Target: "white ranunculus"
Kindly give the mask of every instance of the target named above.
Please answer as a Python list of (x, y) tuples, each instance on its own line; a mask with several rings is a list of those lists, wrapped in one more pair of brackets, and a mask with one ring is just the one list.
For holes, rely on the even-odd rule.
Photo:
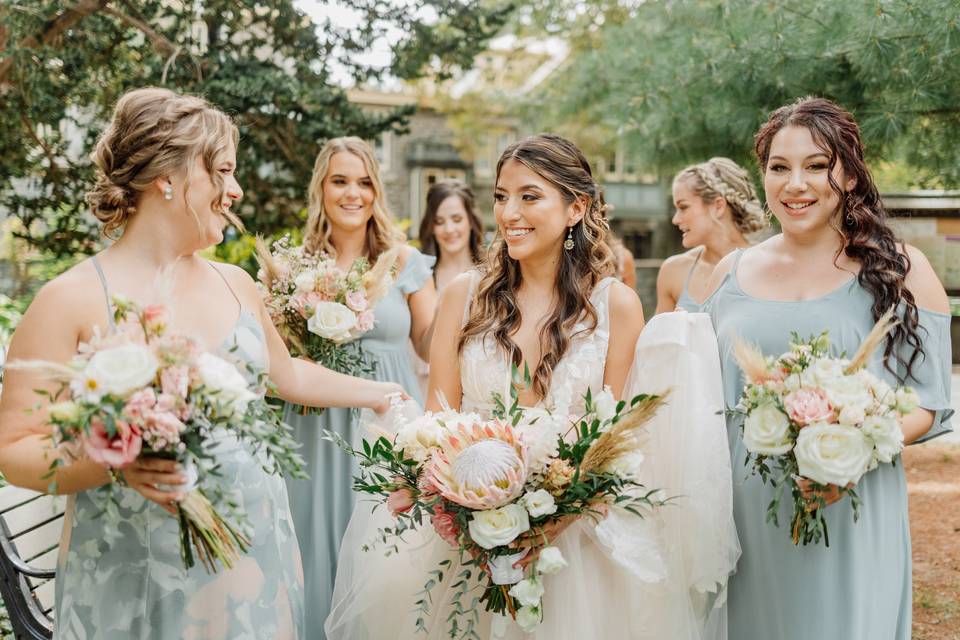
[(843, 408), (838, 414), (837, 421), (841, 424), (852, 426), (857, 426), (865, 420), (866, 416), (866, 412), (864, 407), (855, 404), (851, 404)]
[(519, 504), (511, 503), (499, 508), (476, 512), (473, 515), (468, 525), (469, 535), (474, 542), (483, 548), (488, 550), (507, 545), (530, 528), (527, 510)]
[(870, 441), (859, 428), (846, 425), (821, 423), (808, 426), (800, 430), (794, 450), (800, 475), (822, 484), (833, 484), (843, 487), (848, 484), (858, 482), (871, 464), (873, 447)]
[(198, 371), (202, 384), (210, 391), (215, 393), (220, 402), (231, 410), (233, 414), (239, 414), (245, 412), (249, 402), (258, 397), (250, 389), (247, 381), (234, 365), (221, 358), (206, 352), (200, 355), (198, 359)]
[(517, 612), (515, 620), (524, 632), (531, 633), (539, 626), (541, 619), (540, 613), (538, 608), (530, 607), (521, 607)]
[(890, 463), (903, 449), (904, 436), (898, 420), (892, 416), (869, 416), (863, 423), (861, 429), (864, 435), (873, 441), (876, 452), (876, 457), (879, 462)]
[(919, 396), (911, 387), (903, 387), (898, 389), (895, 394), (895, 408), (897, 412), (903, 415), (909, 414), (919, 406)]
[(563, 557), (559, 549), (555, 545), (542, 548), (536, 566), (536, 570), (540, 573), (546, 575), (551, 575), (557, 573), (568, 565), (567, 561)]
[(604, 469), (605, 472), (611, 473), (625, 480), (634, 481), (639, 479), (644, 457), (642, 453), (636, 449), (620, 456), (609, 462)]
[(793, 445), (790, 438), (789, 423), (788, 417), (772, 402), (767, 402), (758, 406), (748, 414), (744, 426), (743, 440), (746, 447), (751, 453), (763, 455), (781, 455), (789, 451)]
[(508, 593), (519, 602), (521, 606), (528, 607), (539, 607), (544, 591), (542, 583), (534, 578), (529, 578), (521, 581), (512, 586)]
[(602, 391), (594, 396), (593, 401), (594, 407), (596, 411), (597, 418), (603, 423), (613, 419), (616, 414), (616, 408), (618, 403), (610, 391), (606, 386)]
[(554, 496), (542, 488), (533, 492), (528, 492), (518, 501), (525, 507), (532, 518), (536, 518), (547, 515), (551, 515), (557, 511), (557, 507)]
[(297, 275), (294, 280), (294, 284), (298, 293), (307, 293), (315, 290), (317, 275), (313, 269), (308, 269)]
[(397, 448), (401, 449), (406, 457), (414, 460), (420, 464), (424, 463), (430, 455), (430, 451), (439, 446), (440, 440), (447, 430), (441, 424), (441, 420), (438, 415), (429, 412), (412, 420), (402, 423), (398, 429), (395, 439), (395, 444)]
[(321, 337), (326, 338), (338, 343), (348, 341), (351, 337), (351, 331), (357, 325), (357, 315), (347, 307), (339, 303), (328, 301), (322, 301), (316, 304), (314, 313), (308, 320), (308, 330)]
[(819, 381), (826, 392), (831, 405), (841, 414), (845, 409), (849, 409), (859, 415), (860, 411), (866, 412), (874, 402), (873, 394), (868, 381), (862, 371)]
[(95, 380), (100, 393), (110, 394), (121, 397), (125, 397), (151, 383), (155, 377), (158, 367), (158, 361), (148, 347), (138, 344), (126, 344), (98, 351), (88, 361), (83, 374)]

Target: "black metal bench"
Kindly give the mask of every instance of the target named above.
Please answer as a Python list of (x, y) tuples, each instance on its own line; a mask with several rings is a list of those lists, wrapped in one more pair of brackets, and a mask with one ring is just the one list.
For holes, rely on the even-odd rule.
[(52, 638), (55, 571), (66, 500), (63, 496), (52, 496), (8, 485), (0, 488), (0, 591), (16, 640), (34, 640)]

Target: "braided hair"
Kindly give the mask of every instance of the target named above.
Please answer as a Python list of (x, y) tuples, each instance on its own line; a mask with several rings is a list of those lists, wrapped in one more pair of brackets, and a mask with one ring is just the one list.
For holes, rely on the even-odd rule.
[(758, 198), (757, 193), (747, 171), (728, 158), (716, 157), (705, 162), (689, 166), (676, 175), (675, 182), (683, 181), (690, 186), (693, 192), (705, 202), (709, 202), (722, 197), (730, 207), (734, 224), (743, 235), (753, 234), (766, 228), (770, 221)]

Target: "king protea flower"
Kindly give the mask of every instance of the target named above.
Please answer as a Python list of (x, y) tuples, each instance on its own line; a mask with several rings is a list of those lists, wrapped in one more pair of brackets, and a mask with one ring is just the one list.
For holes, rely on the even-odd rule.
[(514, 430), (509, 424), (496, 420), (482, 424), (460, 425), (442, 438), (439, 449), (435, 451), (427, 471), (434, 484), (444, 498), (468, 508), (480, 510), (494, 509), (512, 501), (522, 493), (527, 474), (527, 452)]

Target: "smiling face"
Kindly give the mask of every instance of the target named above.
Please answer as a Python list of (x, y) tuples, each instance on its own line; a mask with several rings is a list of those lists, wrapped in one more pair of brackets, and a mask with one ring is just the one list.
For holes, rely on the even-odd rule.
[(829, 167), (830, 153), (816, 144), (809, 129), (798, 126), (786, 126), (774, 135), (771, 141), (769, 156), (764, 171), (764, 187), (768, 206), (783, 228), (785, 234), (802, 234), (816, 232), (828, 227), (830, 220), (839, 212), (840, 198), (831, 185), (829, 176), (833, 176), (833, 181), (848, 191), (854, 186), (854, 181), (845, 178), (842, 166), (837, 162), (831, 171)]
[(718, 223), (716, 218), (718, 214), (718, 207), (722, 212), (722, 202), (709, 204), (694, 192), (687, 180), (680, 179), (673, 183), (673, 198), (675, 209), (675, 213), (671, 221), (682, 232), (682, 247), (689, 249), (706, 244), (711, 235), (718, 231)]
[(435, 239), (442, 255), (456, 255), (469, 249), (471, 228), (467, 210), (461, 197), (454, 194), (444, 199), (438, 207), (435, 215), (433, 228)]
[(323, 181), (323, 204), (324, 212), (332, 227), (345, 231), (354, 231), (358, 229), (365, 229), (373, 214), (373, 204), (376, 196), (373, 184), (363, 160), (355, 154), (345, 151), (340, 151), (331, 156), (326, 174)]
[[(212, 179), (206, 168), (202, 157), (195, 158), (192, 172), (182, 177), (189, 181), (183, 213), (192, 229), (199, 227), (199, 249), (218, 244), (223, 241), (223, 233), (228, 221), (222, 212), (229, 211), (234, 202), (243, 197), (243, 192), (235, 177), (236, 161), (236, 148), (231, 140), (225, 152), (215, 159), (213, 169), (219, 173), (223, 186), (222, 190)], [(174, 195), (174, 202), (183, 202), (183, 195)], [(174, 180), (174, 190), (176, 184), (180, 180)]]
[(541, 258), (549, 258), (559, 254), (569, 226), (580, 220), (584, 210), (577, 202), (569, 203), (558, 188), (522, 163), (512, 159), (504, 163), (498, 176), (494, 197), (494, 214), (500, 232), (505, 239), (510, 258), (520, 261)]

